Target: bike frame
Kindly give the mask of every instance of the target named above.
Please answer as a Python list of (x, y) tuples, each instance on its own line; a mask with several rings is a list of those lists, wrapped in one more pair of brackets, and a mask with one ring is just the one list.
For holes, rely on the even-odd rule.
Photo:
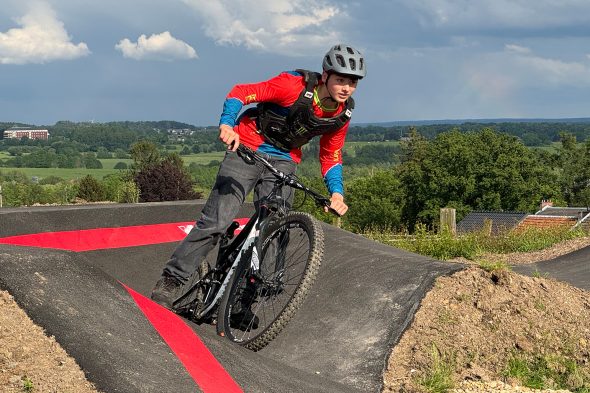
[[(296, 189), (300, 189), (313, 197), (317, 203), (329, 207), (329, 200), (321, 195), (309, 189), (299, 182), (292, 175), (287, 175), (273, 167), (267, 160), (240, 144), (238, 149), (242, 154), (246, 162), (253, 163), (257, 161), (261, 162), (276, 178), (273, 188), (269, 195), (261, 200), (259, 206), (241, 231), (231, 242), (220, 245), (215, 267), (190, 288), (177, 302), (180, 301), (200, 285), (207, 285), (207, 292), (203, 301), (204, 307), (198, 312), (193, 314), (195, 319), (203, 318), (213, 311), (223, 295), (238, 265), (244, 257), (248, 255), (248, 250), (252, 247), (252, 258), (250, 262), (255, 269), (258, 262), (258, 238), (264, 222), (271, 216), (275, 214), (283, 215), (287, 212), (279, 206), (280, 198), (279, 191), (286, 185)], [(224, 240), (230, 238), (234, 235), (226, 233)]]
[[(242, 230), (233, 241), (226, 245), (220, 246), (215, 268), (199, 281), (210, 279), (215, 274), (226, 275), (218, 288), (216, 285), (209, 285), (209, 289), (205, 297), (205, 306), (199, 313), (195, 314), (196, 319), (202, 318), (208, 314), (217, 304), (223, 295), (238, 265), (247, 254), (248, 249), (252, 247), (252, 258), (250, 262), (254, 268), (258, 268), (258, 241), (260, 230), (260, 224), (272, 213), (266, 205), (262, 204), (251, 217)], [(276, 188), (280, 188), (280, 186), (274, 188), (268, 198), (272, 198)]]

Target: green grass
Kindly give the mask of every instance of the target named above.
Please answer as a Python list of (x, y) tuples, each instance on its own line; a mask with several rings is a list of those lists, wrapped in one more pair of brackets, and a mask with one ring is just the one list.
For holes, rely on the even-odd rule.
[[(530, 149), (535, 150), (544, 150), (550, 153), (557, 153), (562, 146), (562, 142), (553, 142), (549, 145), (539, 146), (535, 146), (529, 147)], [(578, 142), (576, 146), (581, 147), (585, 146), (583, 142)]]
[(209, 164), (212, 160), (222, 161), (222, 160), (226, 152), (217, 152), (201, 153), (181, 156), (182, 160), (184, 161), (185, 165), (189, 165), (194, 162), (198, 164), (205, 165)]
[(114, 169), (114, 167), (117, 163), (122, 162), (129, 166), (133, 163), (133, 159), (124, 159), (113, 158), (109, 159), (102, 159), (98, 160), (102, 163), (104, 169)]
[(478, 264), (482, 269), (490, 273), (499, 271), (510, 270), (511, 268), (508, 264), (499, 261), (497, 262), (482, 261)]
[(25, 376), (23, 379), (23, 391), (27, 392), (31, 392), (34, 391), (34, 387), (33, 383), (31, 379)]
[[(489, 235), (484, 232), (475, 232), (460, 236), (454, 236), (447, 231), (440, 234), (429, 231), (423, 227), (418, 227), (413, 235), (378, 232), (369, 232), (364, 235), (374, 240), (416, 253), (433, 257), (442, 260), (446, 260), (458, 257), (462, 257), (473, 260), (486, 253), (501, 254), (516, 252), (528, 252), (541, 250), (563, 241), (575, 238), (589, 236), (585, 230), (571, 230), (565, 227), (559, 227), (548, 229), (529, 228), (524, 230), (512, 231), (498, 235)], [(490, 269), (495, 268), (490, 265)]]
[[(207, 153), (200, 153), (196, 154), (184, 155), (180, 156), (185, 164), (187, 166), (193, 163), (202, 165), (206, 165), (215, 160), (220, 161), (224, 158), (225, 152), (211, 152)], [(125, 162), (128, 166), (133, 163), (133, 159), (120, 159), (112, 158), (110, 159), (100, 159), (104, 169), (113, 169), (115, 165), (119, 162)]]
[(13, 171), (23, 172), (28, 178), (35, 176), (41, 178), (45, 178), (51, 176), (55, 176), (67, 180), (76, 179), (80, 179), (89, 174), (98, 179), (102, 179), (106, 175), (119, 172), (118, 170), (110, 169), (97, 169), (75, 168), (14, 168), (0, 167), (0, 171), (6, 172)]
[(455, 386), (452, 377), (455, 367), (455, 356), (452, 354), (440, 352), (434, 343), (432, 346), (431, 354), (432, 362), (430, 368), (426, 371), (425, 375), (419, 378), (417, 382), (427, 391), (431, 393), (444, 393)]
[[(80, 179), (89, 174), (98, 179), (101, 179), (110, 174), (120, 172), (113, 167), (119, 162), (125, 162), (129, 167), (134, 161), (130, 159), (123, 159), (112, 158), (108, 159), (100, 159), (103, 169), (70, 168), (27, 168), (5, 167), (0, 167), (0, 171), (8, 172), (11, 171), (18, 171), (23, 173), (30, 178), (35, 176), (39, 178), (45, 178), (50, 176), (54, 176), (62, 178), (66, 180)], [(212, 152), (210, 153), (203, 153), (181, 156), (186, 166), (193, 162), (202, 165), (206, 165), (215, 160), (221, 161), (223, 159), (225, 152)], [(8, 154), (4, 152), (0, 152), (0, 161), (4, 158), (9, 158)]]
[(504, 376), (517, 379), (526, 387), (537, 389), (554, 389), (567, 390), (577, 393), (589, 393), (590, 389), (589, 374), (583, 369), (583, 365), (577, 363), (574, 359), (561, 355), (535, 354), (537, 355), (513, 354), (506, 365), (504, 372)]
[(352, 156), (355, 156), (355, 148), (359, 146), (365, 146), (373, 144), (378, 144), (382, 146), (385, 145), (397, 146), (400, 144), (399, 141), (382, 141), (378, 142), (346, 142), (343, 148), (344, 151)]

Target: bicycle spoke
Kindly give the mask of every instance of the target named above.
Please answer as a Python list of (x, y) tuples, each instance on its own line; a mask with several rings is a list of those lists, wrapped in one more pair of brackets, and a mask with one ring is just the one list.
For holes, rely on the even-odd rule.
[(263, 347), (286, 325), (302, 302), (307, 293), (311, 283), (315, 278), (323, 250), (323, 235), (319, 227), (310, 216), (303, 213), (295, 213), (286, 216), (269, 226), (264, 238), (260, 242), (258, 270), (253, 271), (249, 264), (241, 266), (227, 295), (228, 301), (232, 303), (224, 313), (222, 326), (217, 327), (230, 339), (255, 350)]

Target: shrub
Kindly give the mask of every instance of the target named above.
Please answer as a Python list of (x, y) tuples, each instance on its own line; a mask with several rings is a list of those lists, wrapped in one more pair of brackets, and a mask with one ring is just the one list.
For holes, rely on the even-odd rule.
[(92, 175), (88, 175), (80, 180), (77, 196), (78, 197), (85, 200), (90, 202), (103, 201), (105, 198), (106, 191), (104, 186), (96, 179)]
[(454, 236), (447, 231), (440, 233), (431, 232), (423, 225), (418, 224), (413, 235), (403, 234), (396, 234), (391, 232), (373, 231), (366, 232), (365, 236), (377, 241), (420, 254), (444, 260), (460, 257), (473, 259), (484, 253), (498, 253), (529, 252), (543, 249), (562, 241), (588, 235), (583, 229), (572, 230), (564, 227), (558, 227), (541, 229), (537, 228), (529, 228), (496, 235), (489, 235), (485, 231), (469, 233), (461, 236)]
[(182, 161), (178, 155), (173, 154), (160, 161), (150, 163), (141, 167), (139, 171), (135, 174), (134, 179), (140, 191), (140, 200), (144, 202), (182, 200), (200, 198), (200, 193), (193, 191), (193, 182), (188, 172), (184, 169)]
[(54, 185), (60, 183), (64, 181), (64, 179), (60, 177), (52, 175), (42, 178), (39, 182), (40, 185)]

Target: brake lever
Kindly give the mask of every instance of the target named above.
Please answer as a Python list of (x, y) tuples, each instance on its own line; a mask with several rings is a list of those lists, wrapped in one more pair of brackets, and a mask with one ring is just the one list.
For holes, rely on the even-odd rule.
[(250, 155), (246, 149), (247, 148), (241, 147), (244, 145), (239, 145), (236, 151), (239, 157), (241, 157), (247, 164), (251, 165), (255, 164), (255, 162), (254, 158)]
[(336, 210), (330, 207), (331, 203), (329, 199), (325, 198), (321, 198), (321, 199), (317, 201), (318, 206), (327, 208), (328, 212), (338, 217), (342, 217)]

